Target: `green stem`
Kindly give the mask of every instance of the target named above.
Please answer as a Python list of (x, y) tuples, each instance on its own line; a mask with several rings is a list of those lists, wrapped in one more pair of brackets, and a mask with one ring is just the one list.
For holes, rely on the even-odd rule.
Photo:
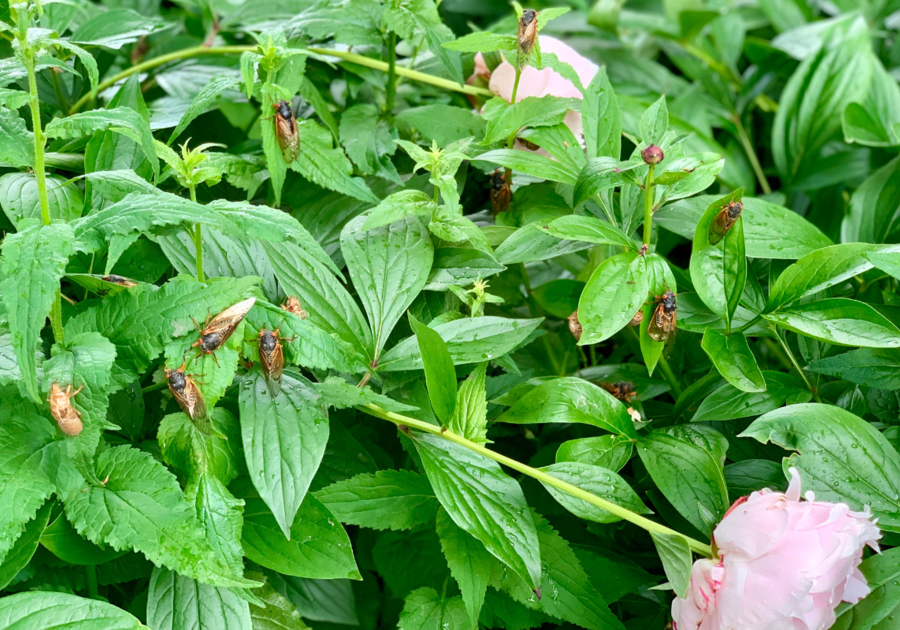
[[(205, 277), (203, 267), (202, 229), (200, 222), (194, 224), (194, 227), (192, 237), (195, 245), (196, 259), (196, 266), (197, 278), (199, 282), (205, 282)], [(195, 186), (190, 186), (189, 189), (192, 202), (196, 203), (196, 190)]]
[(141, 393), (145, 394), (164, 389), (169, 385), (167, 381), (162, 382), (153, 384), (142, 388)]
[(100, 599), (99, 595), (96, 568), (94, 565), (85, 565), (85, 570), (86, 574), (89, 597), (96, 600)]
[(734, 120), (738, 133), (738, 138), (745, 151), (762, 189), (765, 194), (771, 194), (772, 190), (763, 171), (756, 152), (739, 116), (735, 116)]
[(781, 347), (789, 359), (793, 366), (797, 371), (818, 403), (822, 402), (817, 392), (808, 379), (805, 373), (797, 361), (789, 346), (783, 338), (777, 329), (774, 331), (777, 339)]
[(388, 48), (389, 59), (388, 64), (387, 91), (385, 113), (391, 117), (394, 107), (394, 103), (396, 91), (396, 82), (397, 78), (396, 69), (396, 52), (397, 36), (395, 32), (391, 31), (389, 35)]
[(762, 314), (754, 316), (754, 318), (744, 325), (737, 329), (730, 332), (730, 334), (734, 334), (741, 333), (748, 329), (758, 322), (762, 318)]
[(654, 179), (654, 164), (649, 164), (644, 190), (644, 214), (643, 237), (643, 244), (649, 246), (651, 237), (652, 225), (652, 220), (654, 197), (653, 183)]
[(660, 356), (658, 363), (658, 365), (670, 387), (676, 399), (682, 394), (683, 390), (678, 380), (667, 361), (665, 357)]
[(650, 532), (682, 537), (695, 552), (708, 557), (712, 556), (711, 546), (693, 539), (584, 490), (532, 467), (490, 450), (449, 431), (444, 431), (440, 427), (395, 413), (387, 411), (372, 403), (358, 408), (371, 415), (391, 422), (400, 427), (405, 427), (432, 434), (469, 449), (534, 479), (609, 512)]
[[(516, 68), (516, 72), (514, 84), (511, 96), (510, 104), (513, 105), (516, 103), (517, 93), (521, 75), (521, 71), (517, 64)], [(511, 133), (507, 140), (507, 149), (514, 149), (514, 144), (518, 130)]]

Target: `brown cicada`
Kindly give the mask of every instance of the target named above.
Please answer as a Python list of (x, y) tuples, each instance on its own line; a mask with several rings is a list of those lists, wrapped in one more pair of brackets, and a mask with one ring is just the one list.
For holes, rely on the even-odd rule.
[(576, 342), (579, 342), (582, 336), (583, 332), (582, 324), (580, 322), (578, 318), (578, 310), (576, 309), (573, 313), (568, 316), (568, 327)]
[(666, 342), (666, 355), (670, 351), (671, 345), (674, 341), (676, 328), (676, 317), (677, 307), (676, 294), (670, 290), (666, 290), (662, 296), (654, 296), (657, 300), (657, 305), (654, 310), (647, 330), (648, 334), (655, 342)]
[[(277, 394), (279, 389), (284, 367), (284, 360), (283, 349), (279, 335), (279, 328), (272, 331), (266, 329), (262, 329), (259, 334), (258, 349), (259, 347), (260, 363), (262, 368), (270, 385), (273, 389), (273, 393)], [(283, 340), (288, 343), (293, 338)]]
[(300, 143), (297, 125), (292, 108), (289, 102), (282, 100), (274, 104), (275, 114), (275, 130), (277, 139), (285, 162), (290, 163), (294, 161), (298, 156)]
[(198, 430), (205, 435), (211, 435), (211, 424), (204, 399), (196, 383), (191, 376), (185, 373), (185, 364), (183, 363), (180, 368), (173, 370), (166, 369), (165, 373), (168, 381), (168, 386), (179, 405)]
[(128, 288), (138, 287), (138, 284), (133, 281), (121, 276), (113, 274), (109, 274), (111, 275), (104, 276), (102, 280)]
[(720, 242), (726, 235), (740, 216), (743, 210), (743, 205), (741, 201), (734, 200), (728, 203), (717, 215), (710, 226), (708, 236), (709, 245), (714, 245)]
[(308, 315), (307, 311), (303, 309), (300, 300), (295, 296), (288, 296), (280, 307), (284, 310), (292, 313), (298, 316), (302, 319), (306, 319)]
[(633, 383), (629, 381), (620, 381), (613, 383), (606, 382), (598, 383), (600, 387), (609, 393), (618, 400), (629, 403), (637, 396)]
[(505, 170), (498, 168), (491, 173), (490, 190), (491, 208), (492, 214), (497, 215), (498, 213), (507, 211), (509, 208), (511, 197), (510, 183), (507, 179), (507, 174)]
[(518, 59), (519, 67), (522, 68), (527, 64), (527, 59), (531, 54), (537, 38), (537, 12), (531, 9), (524, 9), (519, 21), (517, 41), (518, 45)]
[(202, 327), (192, 318), (200, 333), (200, 337), (191, 347), (199, 347), (200, 353), (212, 354), (225, 343), (255, 303), (255, 298), (248, 298), (224, 310), (210, 320), (209, 316)]
[(71, 405), (70, 399), (82, 391), (84, 385), (73, 391), (71, 383), (64, 390), (55, 382), (53, 382), (50, 389), (48, 400), (52, 416), (57, 422), (63, 433), (70, 436), (77, 436), (83, 431), (83, 425), (80, 412)]

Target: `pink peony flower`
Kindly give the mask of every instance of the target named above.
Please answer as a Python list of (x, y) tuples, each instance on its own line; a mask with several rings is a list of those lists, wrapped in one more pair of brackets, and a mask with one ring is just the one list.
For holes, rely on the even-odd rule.
[(840, 601), (856, 603), (871, 591), (858, 568), (866, 544), (878, 552), (877, 541), (881, 535), (867, 508), (864, 512), (853, 512), (846, 504), (815, 501), (812, 491), (801, 502), (799, 473), (791, 467), (791, 482), (786, 494), (765, 489), (735, 502), (715, 529), (713, 537), (718, 549), (718, 559), (700, 559), (693, 565), (690, 588), (686, 599), (676, 598), (671, 607), (676, 630), (826, 630), (836, 621), (834, 610)]
[[(531, 96), (541, 97), (549, 95), (563, 97), (583, 98), (580, 90), (569, 81), (550, 68), (539, 70), (530, 66), (522, 71), (516, 97), (516, 102)], [(598, 66), (578, 53), (568, 45), (552, 37), (540, 36), (539, 41), (542, 53), (553, 53), (563, 62), (572, 66), (584, 86), (587, 86), (599, 70)], [(489, 89), (496, 95), (510, 102), (515, 81), (515, 67), (505, 60), (491, 73), (486, 66), (482, 55), (478, 53), (475, 58), (475, 72), (472, 78), (490, 76)], [(563, 120), (580, 142), (582, 136), (582, 118), (580, 112), (569, 112)]]

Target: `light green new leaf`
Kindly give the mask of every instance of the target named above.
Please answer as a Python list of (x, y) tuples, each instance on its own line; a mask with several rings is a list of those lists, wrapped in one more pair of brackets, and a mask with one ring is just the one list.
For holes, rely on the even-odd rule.
[(483, 444), (487, 442), (487, 403), (485, 389), (487, 362), (477, 366), (459, 388), (457, 395), (457, 401), (455, 411), (449, 424), (449, 430), (474, 442)]
[(665, 96), (662, 96), (647, 109), (642, 116), (640, 122), (640, 130), (641, 138), (645, 145), (660, 144), (667, 131), (669, 122), (668, 113)]
[(35, 357), (35, 349), (40, 338), (40, 334), (59, 288), (59, 281), (63, 274), (69, 257), (73, 254), (75, 237), (71, 227), (63, 222), (44, 226), (38, 225), (20, 226), (21, 231), (6, 236), (2, 245), (2, 281), (0, 287), (6, 309), (9, 326), (25, 390), (35, 402), (43, 402), (38, 390)]
[(532, 96), (520, 100), (512, 105), (500, 97), (496, 97), (485, 105), (482, 115), (487, 122), (485, 137), (481, 144), (490, 145), (502, 140), (505, 141), (511, 135), (524, 127), (551, 126), (561, 123), (569, 111), (578, 111), (581, 104), (580, 99), (551, 96), (538, 97)]
[(417, 215), (429, 219), (436, 208), (433, 198), (418, 190), (402, 190), (387, 197), (378, 205), (370, 211), (362, 227), (363, 231), (388, 225), (405, 218), (408, 215)]
[(686, 598), (689, 587), (692, 562), (692, 556), (691, 549), (684, 537), (656, 532), (650, 532), (665, 573), (677, 597)]
[(497, 51), (515, 51), (516, 47), (516, 38), (512, 36), (495, 34), (485, 31), (477, 31), (479, 32), (470, 33), (451, 42), (444, 43), (443, 47), (460, 52), (483, 53)]
[(280, 394), (272, 395), (262, 371), (254, 371), (245, 378), (240, 389), (239, 402), (243, 444), (249, 475), (261, 497), (269, 507), (285, 536), (290, 540), (292, 524), (324, 455), (329, 433), (328, 414), (321, 397), (310, 382), (298, 374), (285, 370)]
[(442, 426), (448, 426), (454, 416), (457, 403), (457, 385), (456, 374), (453, 360), (444, 341), (436, 331), (422, 324), (410, 313), (409, 320), (416, 339), (425, 374), (428, 392), (432, 407)]
[(150, 579), (149, 590), (147, 598), (147, 624), (155, 630), (204, 630), (208, 628), (225, 628), (239, 630), (251, 630), (251, 621), (249, 604), (230, 589), (208, 585), (178, 574), (173, 571), (156, 567)]

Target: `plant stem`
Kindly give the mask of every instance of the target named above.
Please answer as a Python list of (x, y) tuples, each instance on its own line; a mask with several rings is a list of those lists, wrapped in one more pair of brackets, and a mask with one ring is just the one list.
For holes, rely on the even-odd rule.
[(643, 244), (649, 246), (651, 237), (652, 227), (652, 220), (654, 197), (653, 183), (655, 164), (649, 164), (644, 190), (644, 214), (643, 237)]
[(800, 366), (790, 348), (777, 329), (774, 331), (777, 339), (780, 345), (799, 374), (818, 403), (822, 402), (816, 390), (811, 384), (802, 368)]
[(682, 394), (683, 390), (678, 380), (667, 361), (666, 357), (660, 356), (658, 363), (664, 377), (668, 383), (676, 400)]
[(765, 194), (771, 194), (772, 190), (763, 171), (756, 152), (739, 116), (735, 116), (734, 120), (738, 133), (738, 138), (745, 151), (762, 189)]
[[(520, 81), (521, 71), (517, 64), (514, 84), (511, 96), (510, 104), (513, 105), (516, 103), (518, 86)], [(507, 140), (507, 149), (513, 149), (518, 130), (511, 133)]]
[(396, 90), (396, 82), (397, 78), (396, 69), (396, 51), (397, 37), (396, 32), (392, 31), (389, 33), (388, 48), (389, 59), (388, 64), (387, 91), (385, 113), (390, 117), (393, 113)]
[[(197, 278), (199, 282), (205, 282), (205, 277), (203, 267), (202, 229), (200, 222), (194, 224), (194, 228), (192, 236), (195, 245), (196, 257), (196, 264)], [(189, 186), (191, 201), (196, 203), (196, 190), (195, 186)]]
[(443, 431), (440, 427), (395, 413), (387, 411), (373, 404), (368, 404), (357, 409), (395, 424), (435, 435), (469, 449), (508, 467), (597, 507), (605, 510), (650, 532), (683, 537), (695, 552), (708, 557), (712, 554), (710, 546), (653, 521), (539, 470), (488, 449), (449, 431)]
[(94, 565), (85, 565), (85, 570), (86, 574), (89, 597), (96, 600), (100, 599), (99, 596), (96, 568)]
[(761, 313), (760, 315), (755, 316), (754, 318), (744, 325), (737, 329), (730, 332), (729, 334), (734, 334), (741, 333), (751, 327), (759, 321), (762, 317)]

